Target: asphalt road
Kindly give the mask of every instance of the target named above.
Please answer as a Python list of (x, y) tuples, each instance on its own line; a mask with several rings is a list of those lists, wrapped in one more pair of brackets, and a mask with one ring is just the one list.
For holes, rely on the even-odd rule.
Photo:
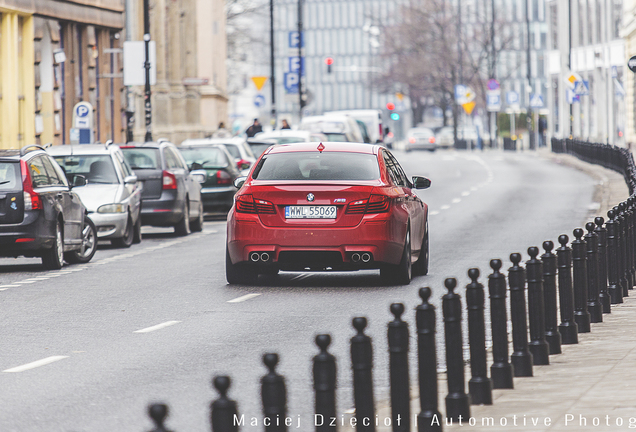
[(376, 401), (386, 397), (388, 377), (386, 334), (390, 302), (401, 301), (408, 307), (404, 317), (413, 325), (413, 309), (419, 302), (417, 288), (429, 285), (433, 290), (433, 301), (439, 306), (445, 277), (458, 276), (462, 295), (469, 267), (479, 267), (485, 284), (490, 258), (502, 258), (506, 270), (510, 252), (525, 252), (528, 246), (535, 246), (585, 223), (592, 200), (594, 181), (577, 170), (555, 164), (531, 154), (429, 152), (395, 153), (408, 174), (431, 177), (433, 187), (418, 193), (430, 206), (431, 274), (417, 278), (407, 287), (382, 286), (378, 272), (340, 273), (287, 273), (260, 280), (258, 287), (227, 286), (224, 275), (225, 222), (205, 222), (204, 231), (180, 239), (167, 230), (144, 228), (143, 242), (128, 249), (100, 248), (91, 264), (66, 266), (60, 271), (43, 271), (36, 259), (0, 259), (0, 290), (2, 346), (0, 361), (0, 431), (84, 431), (89, 432), (140, 431), (152, 429), (145, 410), (150, 401), (166, 401), (170, 407), (169, 427), (176, 432), (209, 430), (209, 404), (216, 396), (209, 383), (213, 374), (228, 373), (233, 379), (230, 396), (238, 401), (240, 413), (259, 419), (258, 427), (243, 430), (263, 430), (258, 382), (266, 370), (260, 361), (264, 352), (278, 352), (281, 357), (279, 372), (286, 376), (290, 415), (301, 417), (301, 431), (312, 431), (311, 357), (319, 351), (312, 342), (316, 334), (330, 332), (334, 340), (330, 351), (338, 357), (338, 402), (340, 413), (352, 407), (351, 380), (348, 339), (355, 333), (350, 324), (353, 316), (366, 316), (369, 320), (368, 334), (374, 338)]

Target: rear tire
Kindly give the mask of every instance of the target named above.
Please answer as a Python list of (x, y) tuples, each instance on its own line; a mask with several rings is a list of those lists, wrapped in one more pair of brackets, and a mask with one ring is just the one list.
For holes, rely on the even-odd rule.
[(84, 223), (85, 224), (82, 233), (82, 246), (80, 250), (68, 252), (64, 254), (66, 261), (73, 264), (82, 263), (88, 263), (96, 253), (98, 240), (96, 227), (92, 221), (88, 216), (85, 216)]
[(428, 224), (423, 239), (420, 254), (417, 261), (412, 265), (412, 271), (414, 275), (427, 275), (429, 266), (429, 247)]
[(388, 264), (381, 268), (381, 276), (388, 284), (402, 285), (406, 285), (410, 284), (412, 276), (411, 255), (410, 226), (407, 231), (402, 257), (400, 263), (397, 265)]
[(123, 237), (119, 238), (112, 239), (112, 244), (117, 247), (124, 248), (128, 248), (132, 245), (134, 236), (134, 227), (131, 216), (129, 214), (128, 217), (127, 222)]
[(251, 285), (256, 284), (258, 278), (258, 274), (255, 269), (245, 264), (249, 263), (241, 263), (233, 264), (229, 255), (229, 251), (226, 245), (226, 258), (225, 262), (226, 266), (226, 278), (229, 284)]
[(202, 202), (199, 202), (199, 215), (192, 223), (191, 221), (190, 227), (192, 232), (201, 232), (203, 229), (204, 216), (203, 215), (203, 207)]
[(56, 224), (55, 240), (52, 248), (45, 250), (42, 256), (42, 261), (43, 265), (46, 269), (53, 270), (57, 270), (63, 268), (64, 256), (64, 251), (63, 253), (64, 245), (63, 233), (62, 229), (61, 224), (58, 220)]
[(184, 208), (182, 220), (175, 225), (175, 233), (179, 236), (187, 236), (190, 232), (190, 224), (189, 205), (187, 202), (187, 196), (186, 199), (186, 203)]

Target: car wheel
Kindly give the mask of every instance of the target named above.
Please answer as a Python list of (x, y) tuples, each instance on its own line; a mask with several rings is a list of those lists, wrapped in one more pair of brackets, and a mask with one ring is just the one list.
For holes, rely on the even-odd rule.
[(53, 245), (50, 249), (45, 250), (42, 256), (42, 263), (46, 269), (55, 270), (63, 268), (64, 256), (64, 244), (62, 227), (59, 221), (56, 224), (55, 241)]
[(133, 244), (137, 244), (141, 243), (142, 238), (141, 229), (142, 225), (141, 220), (141, 214), (139, 214), (138, 217), (137, 221), (134, 226), (133, 237)]
[(226, 267), (226, 278), (229, 284), (253, 285), (257, 282), (258, 274), (253, 267), (251, 267), (246, 263), (241, 263), (233, 264), (229, 255), (229, 251), (226, 245), (226, 257), (225, 261)]
[(203, 210), (203, 206), (201, 202), (199, 202), (199, 215), (190, 225), (191, 231), (194, 232), (199, 232), (203, 230), (204, 214)]
[(134, 227), (131, 216), (129, 214), (127, 221), (126, 226), (123, 237), (114, 239), (112, 239), (112, 244), (117, 247), (128, 248), (132, 245), (134, 236)]
[(420, 275), (428, 275), (429, 259), (429, 245), (428, 224), (427, 226), (422, 243), (422, 247), (417, 261), (413, 264), (412, 269), (413, 274)]
[(70, 263), (86, 263), (90, 261), (96, 253), (98, 240), (96, 227), (89, 217), (85, 217), (84, 222), (84, 227), (82, 231), (82, 244), (80, 249), (76, 251), (72, 251), (64, 254), (65, 259)]
[(190, 234), (190, 222), (189, 209), (189, 205), (187, 201), (183, 213), (183, 217), (181, 221), (175, 225), (175, 233), (179, 236), (185, 236)]
[(410, 284), (412, 276), (411, 253), (410, 228), (407, 229), (405, 244), (401, 260), (398, 265), (394, 265), (388, 264), (381, 268), (381, 276), (388, 284), (405, 285)]

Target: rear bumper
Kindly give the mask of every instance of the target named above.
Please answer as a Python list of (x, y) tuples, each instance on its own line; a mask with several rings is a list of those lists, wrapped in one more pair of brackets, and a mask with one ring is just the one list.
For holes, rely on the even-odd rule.
[[(373, 215), (365, 216), (357, 226), (346, 228), (313, 229), (307, 228), (271, 228), (263, 226), (260, 222), (251, 220), (236, 220), (231, 213), (228, 219), (228, 250), (233, 263), (244, 261), (253, 262), (249, 256), (254, 252), (267, 252), (271, 257), (266, 264), (289, 270), (296, 269), (301, 270), (309, 268), (319, 270), (329, 267), (334, 269), (351, 270), (363, 268), (379, 268), (383, 264), (399, 264), (403, 250), (403, 238), (391, 228), (391, 222), (385, 216)], [(367, 262), (355, 262), (352, 258), (355, 253), (369, 253), (372, 258)], [(336, 260), (329, 252), (335, 252), (339, 255)], [(329, 255), (326, 263), (321, 261)]]
[(205, 212), (227, 211), (233, 206), (234, 196), (237, 190), (234, 186), (225, 186), (223, 187), (205, 187), (201, 189), (201, 198)]
[[(4, 257), (27, 256), (40, 256), (42, 250), (52, 247), (55, 237), (55, 224), (47, 221), (41, 211), (26, 211), (22, 222), (18, 224), (12, 224), (0, 225), (0, 256)], [(33, 239), (33, 241), (15, 242), (21, 239)]]
[(88, 215), (95, 225), (97, 229), (97, 235), (99, 239), (105, 239), (120, 238), (124, 236), (125, 231), (128, 218), (128, 213), (98, 213), (94, 212), (88, 214)]
[(410, 150), (434, 150), (438, 148), (438, 144), (436, 143), (431, 143), (427, 142), (425, 143), (407, 143), (407, 149)]
[(142, 205), (141, 216), (143, 225), (162, 226), (173, 226), (183, 219), (183, 200), (179, 200), (175, 189), (171, 191), (164, 191), (159, 199), (144, 199)]

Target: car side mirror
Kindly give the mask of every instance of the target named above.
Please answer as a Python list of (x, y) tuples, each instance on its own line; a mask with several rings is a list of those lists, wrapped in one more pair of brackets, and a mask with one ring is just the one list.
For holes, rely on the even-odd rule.
[(424, 189), (429, 188), (431, 184), (431, 180), (427, 178), (418, 176), (414, 176), (412, 177), (413, 183), (413, 187), (416, 189)]
[(205, 170), (201, 169), (196, 169), (198, 170), (192, 170), (190, 173), (193, 178), (199, 183), (201, 184), (205, 183), (205, 182), (207, 178), (207, 173)]
[(126, 176), (124, 179), (124, 183), (127, 184), (137, 184), (138, 180), (137, 176), (133, 175), (129, 176)]
[(87, 180), (85, 176), (81, 175), (77, 174), (79, 175), (75, 175), (73, 179), (72, 187), (79, 187), (84, 186), (87, 184)]
[(240, 176), (242, 177), (237, 177), (234, 181), (234, 186), (239, 189), (242, 187), (247, 179), (247, 177), (245, 176)]

